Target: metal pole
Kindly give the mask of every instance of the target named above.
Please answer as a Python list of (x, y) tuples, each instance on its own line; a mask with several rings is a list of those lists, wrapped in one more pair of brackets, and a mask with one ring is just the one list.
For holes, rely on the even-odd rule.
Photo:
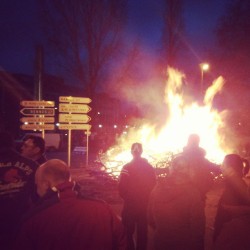
[(86, 135), (87, 133), (87, 143), (86, 148), (87, 146), (86, 151), (86, 169), (88, 166), (88, 158), (89, 154), (88, 156), (89, 151), (88, 153), (89, 139), (89, 133), (90, 133), (87, 129)]
[(202, 66), (201, 68), (201, 84), (200, 89), (201, 97), (203, 94), (203, 80), (204, 74)]
[(71, 162), (71, 129), (69, 129), (68, 132), (68, 165), (70, 168)]

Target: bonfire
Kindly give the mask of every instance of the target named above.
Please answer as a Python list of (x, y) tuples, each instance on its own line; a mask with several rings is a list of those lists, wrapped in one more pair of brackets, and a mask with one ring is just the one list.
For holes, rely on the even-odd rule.
[(126, 134), (122, 134), (117, 140), (115, 144), (106, 152), (100, 156), (100, 161), (104, 166), (106, 171), (116, 176), (118, 176), (123, 165), (132, 159), (130, 149), (132, 142), (139, 142), (143, 144), (144, 150), (143, 155), (156, 169), (166, 169), (169, 165), (169, 163), (174, 156), (182, 151), (183, 147), (186, 145), (187, 139), (190, 134), (195, 133), (199, 135), (201, 139), (200, 146), (206, 150), (206, 157), (219, 165), (225, 155), (225, 151), (222, 146), (223, 137), (219, 132), (223, 125), (220, 113), (213, 108), (212, 104), (214, 96), (221, 91), (224, 81), (222, 77), (217, 78), (206, 91), (202, 102), (195, 101), (185, 104), (183, 90), (184, 74), (170, 67), (167, 72), (168, 77), (166, 82), (165, 93), (165, 102), (168, 108), (168, 117), (165, 124), (160, 129), (154, 125), (149, 123), (141, 124), (138, 128), (131, 127)]

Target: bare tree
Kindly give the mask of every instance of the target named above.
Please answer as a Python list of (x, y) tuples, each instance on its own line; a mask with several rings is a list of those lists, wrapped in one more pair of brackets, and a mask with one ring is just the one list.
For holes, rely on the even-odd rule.
[(57, 56), (57, 62), (58, 66), (63, 66), (65, 71), (67, 70), (68, 76), (74, 79), (84, 86), (85, 94), (92, 97), (102, 82), (105, 82), (105, 77), (115, 59), (120, 56), (123, 48), (122, 39), (122, 29), (126, 20), (126, 0), (40, 0), (43, 10), (43, 20), (46, 20), (45, 30), (50, 44), (53, 48), (53, 57)]
[(250, 8), (250, 2), (247, 0), (236, 0), (229, 5), (225, 14), (220, 20), (216, 32), (217, 38), (219, 46), (220, 66), (224, 68), (224, 72), (227, 78), (233, 82), (244, 83), (249, 82), (250, 76), (249, 70), (250, 56), (250, 14), (249, 16)]
[(177, 55), (180, 49), (183, 45), (182, 37), (183, 35), (184, 30), (183, 11), (183, 1), (181, 0), (165, 0), (164, 3), (165, 3), (165, 7), (163, 11), (164, 24), (162, 37), (163, 45), (163, 49), (164, 61), (166, 65), (171, 66), (175, 66)]

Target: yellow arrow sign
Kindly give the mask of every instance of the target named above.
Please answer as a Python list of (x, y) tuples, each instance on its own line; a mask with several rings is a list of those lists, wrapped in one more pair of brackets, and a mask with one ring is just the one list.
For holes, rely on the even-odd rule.
[(88, 115), (84, 114), (59, 114), (59, 122), (63, 122), (70, 123), (68, 122), (77, 123), (88, 123), (91, 119)]
[(55, 102), (53, 101), (33, 101), (25, 100), (20, 102), (21, 106), (26, 107), (41, 107), (39, 106), (46, 107), (53, 107), (55, 106)]
[(53, 123), (55, 122), (55, 118), (53, 117), (23, 117), (19, 120), (24, 123), (26, 122), (31, 123)]
[(24, 130), (53, 130), (55, 129), (54, 124), (40, 124), (42, 125), (38, 124), (23, 124), (22, 126), (21, 124), (21, 129)]
[(65, 102), (80, 103), (84, 103), (89, 104), (92, 100), (90, 98), (86, 97), (80, 97), (64, 96), (60, 96), (59, 99), (60, 102)]
[(91, 109), (88, 105), (84, 104), (59, 104), (59, 112), (63, 112), (76, 113), (88, 113)]
[(91, 125), (87, 124), (59, 124), (59, 129), (64, 130), (89, 130), (91, 129)]

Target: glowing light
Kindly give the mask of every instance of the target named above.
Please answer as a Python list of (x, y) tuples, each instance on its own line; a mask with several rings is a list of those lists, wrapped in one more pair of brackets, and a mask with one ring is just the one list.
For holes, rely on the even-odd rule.
[(210, 65), (207, 63), (203, 63), (201, 64), (200, 65), (202, 70), (205, 71), (209, 70)]
[(99, 124), (98, 127), (101, 128), (104, 126), (101, 124)]

